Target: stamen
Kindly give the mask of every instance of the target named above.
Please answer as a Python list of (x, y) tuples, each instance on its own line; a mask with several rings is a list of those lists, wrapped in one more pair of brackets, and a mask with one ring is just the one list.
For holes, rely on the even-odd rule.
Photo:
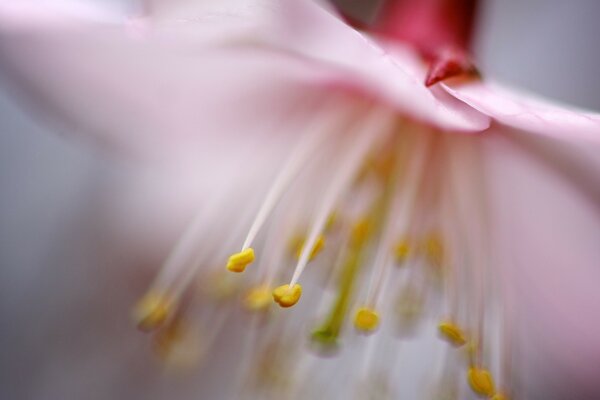
[(307, 240), (290, 282), (290, 286), (296, 284), (308, 262), (310, 254), (324, 228), (328, 218), (331, 214), (340, 198), (352, 183), (352, 179), (356, 174), (369, 150), (374, 146), (375, 142), (385, 140), (389, 133), (392, 120), (392, 116), (388, 110), (378, 108), (371, 112), (365, 119), (363, 124), (359, 129), (357, 133), (357, 138), (350, 148), (347, 155), (343, 158), (341, 163), (324, 198), (322, 205), (318, 212)]
[(438, 329), (441, 336), (451, 344), (456, 347), (460, 347), (467, 343), (466, 335), (460, 327), (456, 324), (450, 321), (443, 321), (438, 325)]
[(333, 112), (328, 105), (324, 109), (325, 121), (319, 118), (315, 119), (311, 125), (307, 130), (308, 134), (303, 138), (300, 144), (295, 147), (293, 152), (275, 179), (264, 200), (250, 228), (241, 250), (242, 252), (250, 247), (253, 241), (266, 220), (277, 203), (291, 182), (306, 164), (308, 159), (314, 155), (322, 143), (330, 136), (329, 133), (335, 129), (345, 118), (347, 114), (336, 111)]
[[(299, 212), (303, 205), (298, 198), (294, 198), (290, 205), (286, 204), (286, 209), (281, 211), (281, 215), (277, 218), (269, 225), (263, 245), (264, 256), (260, 259), (256, 274), (260, 282), (264, 285), (271, 286), (277, 274), (279, 267), (287, 263), (290, 253), (293, 257), (294, 251), (290, 247), (286, 247), (288, 240), (286, 239), (294, 229), (298, 220), (302, 219)], [(269, 301), (271, 301), (271, 290), (269, 293)]]
[(253, 262), (255, 258), (254, 250), (251, 248), (246, 248), (240, 252), (232, 255), (229, 258), (226, 266), (229, 271), (239, 273), (243, 272), (245, 270), (246, 266)]
[(138, 303), (134, 308), (133, 313), (133, 317), (141, 331), (152, 331), (161, 327), (165, 322), (172, 311), (173, 307), (172, 299), (168, 297), (165, 293), (154, 291), (149, 291)]
[(480, 368), (474, 367), (469, 368), (467, 378), (468, 378), (468, 382), (471, 388), (476, 394), (481, 395), (486, 397), (490, 397), (494, 396), (495, 392), (495, 387), (493, 379), (491, 374), (488, 370)]
[(379, 324), (379, 314), (374, 309), (367, 307), (362, 307), (357, 310), (355, 315), (354, 324), (356, 329), (364, 333), (372, 333), (378, 328)]
[(302, 288), (300, 284), (290, 285), (286, 284), (280, 286), (273, 290), (272, 295), (275, 302), (279, 304), (283, 308), (287, 308), (292, 306), (296, 304), (299, 300), (302, 292)]

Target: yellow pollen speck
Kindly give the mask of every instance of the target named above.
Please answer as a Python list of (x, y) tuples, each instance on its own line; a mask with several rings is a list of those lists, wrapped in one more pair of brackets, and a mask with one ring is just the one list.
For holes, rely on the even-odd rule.
[(267, 285), (261, 285), (251, 289), (247, 294), (244, 299), (243, 304), (246, 309), (250, 311), (261, 311), (267, 309), (271, 303), (271, 296), (272, 296), (270, 287)]
[(290, 307), (296, 304), (299, 300), (301, 296), (302, 292), (302, 288), (299, 284), (295, 284), (292, 288), (289, 284), (285, 284), (280, 286), (273, 290), (272, 294), (274, 301), (284, 308)]
[(252, 248), (248, 248), (238, 253), (236, 253), (230, 256), (227, 263), (227, 269), (233, 272), (240, 273), (244, 271), (247, 266), (254, 261), (255, 257), (254, 251)]
[[(325, 243), (325, 239), (323, 235), (319, 235), (315, 243), (309, 256), (309, 261), (312, 261), (321, 251), (324, 247)], [(299, 259), (303, 250), (305, 242), (305, 239), (299, 239), (296, 243), (296, 258)]]
[(491, 397), (495, 394), (495, 387), (493, 379), (490, 372), (487, 370), (474, 367), (469, 368), (467, 378), (468, 378), (468, 382), (472, 390), (477, 394), (482, 396)]
[(357, 310), (355, 315), (354, 322), (355, 328), (360, 331), (365, 333), (369, 333), (374, 331), (378, 328), (380, 318), (378, 313), (374, 309), (366, 307), (362, 307)]
[(151, 331), (160, 328), (164, 323), (171, 312), (173, 305), (171, 300), (164, 293), (153, 290), (147, 293), (135, 306), (133, 310), (133, 317), (139, 328), (144, 331)]
[(394, 254), (395, 258), (398, 263), (403, 263), (407, 258), (410, 252), (410, 245), (408, 239), (404, 238), (399, 241), (394, 248)]
[(465, 334), (459, 326), (452, 322), (448, 321), (443, 321), (438, 325), (438, 329), (441, 336), (455, 347), (459, 347), (464, 345), (467, 341)]

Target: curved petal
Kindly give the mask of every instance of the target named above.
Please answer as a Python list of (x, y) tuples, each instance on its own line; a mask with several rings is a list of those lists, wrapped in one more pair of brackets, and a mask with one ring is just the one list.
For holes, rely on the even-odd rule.
[(274, 30), (278, 33), (270, 39), (275, 44), (292, 50), (303, 56), (339, 69), (338, 78), (341, 84), (374, 94), (408, 116), (444, 129), (467, 131), (480, 131), (489, 127), (489, 118), (457, 103), (442, 101), (424, 86), (426, 70), (413, 51), (391, 47), (385, 50), (376, 41), (347, 25), (331, 10), (311, 0), (285, 0), (281, 18), (277, 17)]
[(555, 104), (531, 95), (511, 90), (491, 82), (476, 81), (463, 83), (448, 83), (442, 85), (451, 95), (491, 117), (503, 124), (534, 133), (552, 136), (565, 140), (582, 139), (600, 144), (600, 114), (583, 111)]
[[(490, 190), (491, 218), (494, 227), (495, 265), (506, 287), (505, 306), (516, 319), (517, 349), (519, 356), (515, 363), (519, 376), (527, 383), (525, 398), (587, 398), (592, 393), (599, 394), (596, 371), (600, 361), (600, 350), (597, 345), (597, 338), (600, 333), (600, 294), (597, 288), (600, 272), (598, 268), (600, 233), (600, 158), (597, 153), (585, 152), (554, 139), (533, 136), (520, 132), (512, 132), (504, 127), (497, 127), (490, 130), (485, 140), (486, 184)], [(537, 142), (521, 146), (520, 139), (533, 139)], [(578, 165), (566, 165), (567, 160), (576, 160)]]
[(598, 267), (600, 232), (600, 152), (600, 115), (559, 106), (529, 95), (510, 90), (494, 83), (474, 81), (470, 82), (448, 82), (441, 85), (449, 94), (500, 122), (489, 131), (485, 157), (487, 165), (487, 184), (490, 188), (491, 213), (495, 234), (496, 262), (507, 287), (505, 305), (515, 317), (519, 359), (516, 364), (519, 376), (530, 384), (524, 387), (526, 398), (593, 398), (600, 392), (596, 377), (600, 358), (596, 339), (600, 333), (600, 298), (596, 283), (600, 277)]
[[(401, 63), (411, 62), (408, 58), (386, 54), (363, 36), (311, 2), (293, 3), (302, 11), (293, 18), (301, 18), (315, 35), (300, 35), (293, 23), (281, 26), (281, 17), (290, 10), (268, 1), (258, 1), (244, 7), (233, 1), (219, 7), (199, 7), (193, 11), (175, 8), (153, 19), (133, 21), (122, 16), (109, 20), (81, 15), (70, 10), (38, 9), (13, 1), (0, 6), (0, 20), (12, 22), (19, 20), (26, 23), (4, 24), (0, 31), (0, 50), (3, 56), (1, 66), (18, 85), (30, 94), (29, 99), (81, 130), (93, 130), (102, 139), (125, 141), (128, 147), (136, 147), (140, 141), (155, 142), (168, 135), (191, 134), (214, 123), (212, 131), (225, 132), (256, 126), (242, 116), (251, 114), (255, 120), (265, 114), (257, 113), (256, 106), (269, 116), (284, 103), (296, 102), (299, 81), (322, 87), (348, 87), (380, 97), (408, 116), (450, 130), (478, 131), (488, 127), (489, 119), (458, 102), (446, 100), (424, 88), (418, 78), (403, 70)], [(188, 12), (191, 18), (168, 17)], [(240, 100), (239, 93), (245, 93), (245, 102)], [(236, 119), (222, 113), (236, 113)]]
[[(299, 82), (314, 79), (312, 66), (284, 55), (253, 48), (207, 49), (205, 43), (196, 43), (191, 36), (176, 30), (162, 30), (141, 37), (126, 24), (112, 21), (91, 23), (71, 13), (36, 13), (40, 16), (35, 22), (30, 17), (34, 11), (23, 6), (19, 10), (26, 24), (0, 25), (0, 68), (9, 78), (8, 83), (36, 107), (72, 131), (89, 133), (96, 140), (140, 153), (159, 153), (200, 143), (208, 135), (215, 137), (254, 133), (259, 136), (271, 129), (272, 124), (308, 101), (309, 93), (298, 86)], [(3, 5), (0, 12), (3, 21), (17, 21), (15, 7), (10, 14)]]

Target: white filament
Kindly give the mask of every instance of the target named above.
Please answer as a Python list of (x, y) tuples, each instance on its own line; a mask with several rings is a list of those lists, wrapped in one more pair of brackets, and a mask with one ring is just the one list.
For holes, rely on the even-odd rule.
[(341, 113), (337, 110), (332, 110), (328, 104), (324, 108), (325, 118), (315, 118), (307, 129), (308, 132), (299, 145), (294, 150), (287, 162), (283, 167), (275, 179), (264, 200), (252, 224), (242, 247), (242, 252), (250, 247), (253, 241), (280, 198), (289, 186), (291, 182), (305, 165), (307, 161), (317, 150), (324, 140), (328, 138), (330, 133), (335, 130), (346, 117), (345, 111)]
[(153, 286), (160, 290), (164, 289), (172, 284), (174, 279), (181, 274), (183, 268), (186, 267), (190, 257), (202, 234), (202, 229), (205, 225), (206, 219), (214, 212), (218, 196), (212, 198), (208, 203), (197, 212), (192, 221), (187, 227), (176, 244), (174, 248), (168, 256), (162, 268), (155, 279)]

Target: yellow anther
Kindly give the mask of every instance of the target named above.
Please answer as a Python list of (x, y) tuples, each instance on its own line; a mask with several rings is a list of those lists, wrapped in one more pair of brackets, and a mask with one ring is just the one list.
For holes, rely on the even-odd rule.
[(233, 272), (240, 273), (244, 271), (247, 266), (254, 261), (255, 257), (254, 251), (252, 248), (248, 248), (238, 253), (236, 253), (230, 256), (227, 263), (227, 269)]
[(271, 303), (272, 296), (270, 287), (267, 285), (262, 285), (251, 289), (247, 294), (244, 299), (243, 304), (246, 309), (250, 311), (261, 311), (267, 309)]
[(171, 312), (173, 307), (173, 303), (165, 293), (153, 290), (147, 293), (135, 306), (133, 310), (133, 317), (139, 328), (144, 331), (151, 331), (157, 329), (162, 326)]
[(456, 347), (462, 346), (467, 343), (466, 335), (460, 327), (454, 323), (449, 321), (443, 321), (439, 323), (438, 328), (440, 335), (451, 344)]
[(378, 328), (380, 318), (378, 313), (374, 309), (366, 307), (361, 307), (356, 312), (354, 320), (354, 324), (356, 329), (365, 333), (369, 333), (374, 331)]
[(398, 263), (403, 263), (407, 258), (410, 252), (410, 244), (408, 240), (409, 239), (403, 238), (405, 239), (402, 239), (395, 245), (394, 250), (394, 254), (395, 258)]
[[(312, 261), (320, 252), (324, 247), (325, 243), (325, 239), (323, 235), (319, 235), (315, 243), (309, 256), (309, 261)], [(305, 243), (305, 239), (300, 239), (296, 245), (296, 258), (299, 259), (303, 250)]]
[(354, 225), (352, 229), (350, 241), (353, 246), (358, 247), (362, 245), (368, 237), (371, 230), (371, 221), (367, 218), (365, 218), (360, 220)]
[(290, 307), (294, 305), (298, 302), (300, 298), (302, 293), (302, 288), (300, 284), (296, 284), (291, 288), (289, 284), (285, 284), (280, 286), (273, 290), (272, 294), (274, 301), (284, 308)]
[(423, 245), (423, 249), (428, 260), (432, 265), (437, 266), (442, 266), (444, 261), (444, 249), (441, 237), (437, 233), (432, 233), (426, 237)]
[(492, 397), (495, 393), (495, 387), (493, 379), (491, 374), (488, 370), (474, 367), (470, 367), (468, 371), (468, 382), (472, 390), (478, 395), (488, 397)]
[(490, 399), (493, 400), (509, 400), (509, 398), (505, 395), (501, 393), (497, 393)]

